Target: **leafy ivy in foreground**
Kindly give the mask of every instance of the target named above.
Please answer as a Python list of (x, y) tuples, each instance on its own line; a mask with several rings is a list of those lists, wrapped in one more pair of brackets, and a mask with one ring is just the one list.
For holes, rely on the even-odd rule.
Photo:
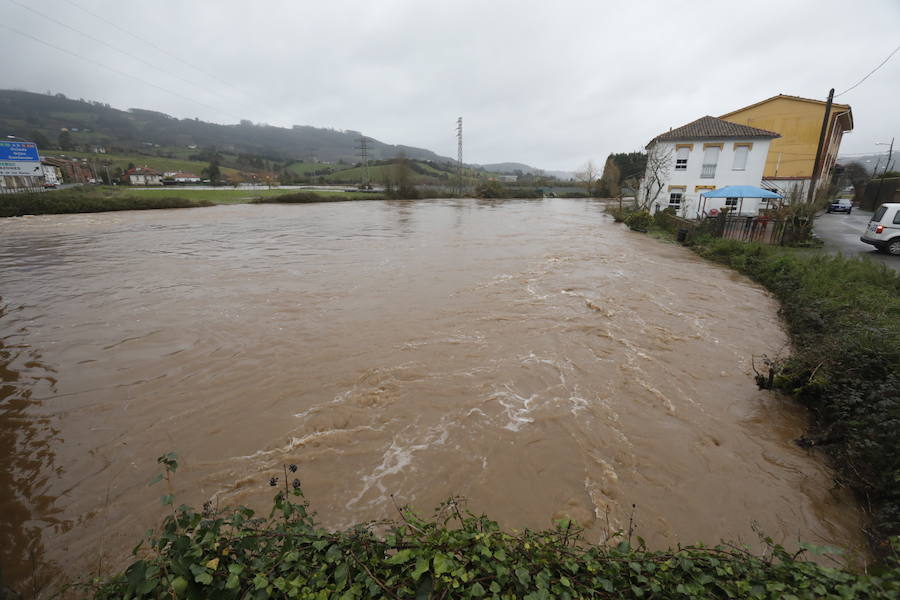
[[(395, 523), (372, 523), (337, 532), (318, 528), (295, 478), (293, 487), (277, 494), (269, 517), (257, 518), (252, 510), (243, 507), (220, 512), (179, 507), (135, 552), (136, 560), (124, 573), (109, 580), (82, 586), (79, 590), (98, 599), (129, 598), (185, 598), (264, 599), (268, 598), (337, 599), (379, 598), (398, 599), (498, 598), (502, 599), (649, 598), (854, 599), (899, 597), (900, 593), (900, 566), (882, 567), (880, 574), (856, 574), (807, 562), (767, 540), (770, 551), (757, 557), (738, 547), (687, 547), (663, 552), (631, 547), (626, 540), (613, 547), (586, 544), (574, 522), (563, 521), (550, 531), (503, 532), (495, 521), (463, 510), (457, 500), (449, 500), (428, 521), (400, 508), (401, 520)], [(160, 457), (168, 472), (178, 467), (174, 455)]]

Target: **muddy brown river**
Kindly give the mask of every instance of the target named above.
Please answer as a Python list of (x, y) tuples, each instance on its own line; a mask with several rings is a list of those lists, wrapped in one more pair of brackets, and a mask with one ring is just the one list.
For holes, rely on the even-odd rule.
[(5, 580), (21, 587), (31, 575), (94, 573), (127, 565), (129, 549), (162, 517), (161, 486), (147, 488), (160, 454), (177, 451), (183, 464), (173, 479), (177, 503), (247, 504), (266, 509), (273, 492), (267, 481), (292, 462), (322, 523), (333, 528), (397, 515), (390, 495), (426, 514), (451, 495), (466, 496), (470, 509), (489, 514), (508, 527), (547, 528), (555, 518), (574, 516), (596, 542), (635, 519), (638, 533), (653, 547), (724, 540), (756, 544), (753, 525), (791, 547), (799, 540), (863, 551), (860, 515), (847, 493), (836, 488), (823, 458), (791, 443), (804, 432), (805, 413), (783, 398), (755, 389), (750, 357), (786, 351), (775, 301), (760, 287), (673, 244), (658, 242), (614, 224), (591, 200), (363, 202), (289, 206), (239, 205), (199, 209), (0, 219), (0, 558)]

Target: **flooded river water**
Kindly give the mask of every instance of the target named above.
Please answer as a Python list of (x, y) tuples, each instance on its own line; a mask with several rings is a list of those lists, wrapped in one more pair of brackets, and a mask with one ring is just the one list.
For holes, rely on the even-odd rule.
[(594, 541), (627, 524), (633, 509), (638, 533), (653, 547), (722, 539), (755, 543), (754, 522), (777, 540), (862, 548), (859, 513), (819, 457), (791, 443), (804, 432), (804, 411), (752, 384), (751, 356), (786, 349), (775, 302), (762, 288), (675, 245), (657, 242), (613, 224), (597, 202), (558, 199), (491, 203), (475, 201), (367, 202), (285, 206), (240, 205), (198, 209), (0, 219), (0, 558), (7, 581), (19, 582), (53, 562), (71, 574), (124, 566), (131, 546), (161, 518), (160, 487), (148, 488), (159, 454), (178, 452), (182, 465), (174, 479), (175, 502), (270, 505), (269, 479), (292, 462), (322, 523), (334, 527), (396, 515), (390, 495), (426, 514), (451, 495), (466, 496), (471, 510), (487, 513), (509, 527), (548, 527), (554, 518), (575, 517)]

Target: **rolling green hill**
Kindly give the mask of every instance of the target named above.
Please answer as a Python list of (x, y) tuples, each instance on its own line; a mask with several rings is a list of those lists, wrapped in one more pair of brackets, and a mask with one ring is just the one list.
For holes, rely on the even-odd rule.
[[(69, 131), (72, 143), (79, 149), (101, 146), (119, 155), (159, 148), (179, 149), (181, 154), (192, 146), (196, 148), (213, 148), (222, 153), (254, 155), (276, 161), (331, 162), (354, 162), (358, 160), (359, 132), (295, 125), (292, 129), (242, 121), (238, 124), (223, 125), (192, 119), (179, 119), (160, 112), (134, 108), (122, 111), (100, 102), (69, 99), (61, 94), (51, 95), (11, 90), (0, 90), (0, 130), (24, 138), (42, 137), (52, 145), (58, 145), (60, 132), (64, 129)], [(394, 158), (402, 153), (412, 159), (442, 161), (453, 161), (428, 150), (409, 146), (387, 144), (376, 140), (369, 140), (369, 157), (374, 160)]]
[[(248, 181), (279, 181), (283, 183), (320, 183), (357, 184), (364, 180), (363, 169), (359, 167), (359, 132), (299, 126), (290, 129), (245, 121), (229, 126), (192, 119), (179, 119), (160, 112), (134, 108), (122, 111), (100, 102), (70, 99), (61, 94), (51, 95), (12, 90), (0, 90), (0, 131), (36, 142), (43, 155), (82, 159), (92, 165), (98, 177), (118, 181), (121, 173), (131, 165), (152, 168), (162, 172), (184, 171), (205, 177), (204, 171), (213, 161), (218, 165), (223, 182)], [(392, 145), (370, 139), (368, 143), (370, 164), (369, 179), (373, 184), (385, 184), (395, 177), (397, 157), (407, 157), (411, 180), (415, 185), (452, 186), (456, 184), (456, 165), (454, 160), (424, 149), (401, 145)], [(521, 163), (499, 163), (496, 169), (467, 164), (463, 183), (468, 186), (514, 168), (527, 177), (539, 171)]]

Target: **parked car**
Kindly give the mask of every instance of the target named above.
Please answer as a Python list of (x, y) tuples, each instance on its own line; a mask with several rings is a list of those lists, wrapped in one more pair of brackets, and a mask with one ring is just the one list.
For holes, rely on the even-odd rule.
[(900, 256), (900, 203), (885, 203), (878, 208), (869, 222), (860, 240), (865, 243), (873, 245), (879, 250), (895, 256)]
[(827, 209), (826, 213), (839, 212), (845, 212), (849, 215), (852, 211), (852, 202), (848, 199), (838, 199), (830, 203)]

